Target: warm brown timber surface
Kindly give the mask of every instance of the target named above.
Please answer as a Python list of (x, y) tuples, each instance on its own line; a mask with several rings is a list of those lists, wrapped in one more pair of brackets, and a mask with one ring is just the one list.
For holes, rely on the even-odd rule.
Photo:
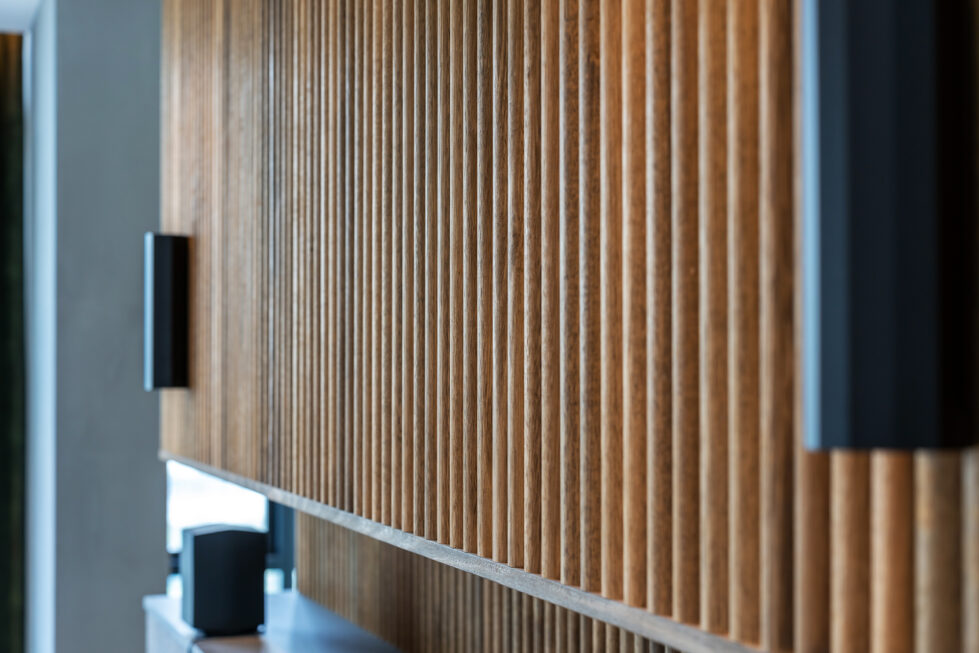
[(302, 518), (300, 584), (316, 598), (406, 648), (569, 650), (660, 648), (632, 633), (687, 650), (706, 650), (728, 641), (774, 650), (979, 650), (979, 452), (809, 454), (800, 447), (797, 7), (793, 0), (164, 0), (162, 89), (162, 229), (191, 235), (191, 389), (163, 391), (162, 450), (273, 494), (280, 492), (336, 526)]

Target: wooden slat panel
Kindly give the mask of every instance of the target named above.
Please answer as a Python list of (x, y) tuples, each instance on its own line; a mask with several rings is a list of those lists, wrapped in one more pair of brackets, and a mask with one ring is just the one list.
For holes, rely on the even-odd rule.
[(622, 480), (623, 466), (622, 420), (623, 363), (622, 340), (623, 247), (622, 242), (622, 54), (621, 3), (617, 0), (602, 3), (600, 19), (600, 49), (601, 53), (600, 82), (600, 225), (599, 230), (600, 274), (600, 374), (601, 400), (600, 404), (601, 536), (601, 590), (604, 597), (622, 599), (623, 509)]
[(793, 328), (794, 256), (792, 172), (793, 154), (792, 111), (792, 23), (789, 3), (778, 0), (764, 0), (760, 6), (759, 29), (760, 90), (759, 111), (761, 129), (759, 146), (760, 204), (759, 228), (760, 274), (760, 378), (759, 382), (761, 499), (761, 642), (763, 649), (788, 650), (793, 644), (792, 603), (792, 506), (794, 436), (794, 367)]
[(861, 452), (834, 452), (831, 456), (831, 527), (832, 531), (831, 550), (831, 612), (832, 616), (831, 649), (835, 653), (869, 650), (870, 644), (870, 486), (869, 455)]
[[(920, 651), (963, 651), (962, 573), (960, 567), (962, 556), (961, 521), (961, 455), (956, 452), (930, 452), (922, 451), (915, 454), (914, 469), (915, 497), (914, 512), (915, 564), (914, 575), (915, 591), (914, 622), (915, 650)], [(977, 547), (977, 542), (970, 542), (970, 546)]]
[(871, 642), (873, 651), (913, 651), (913, 643), (914, 609), (912, 595), (906, 588), (913, 586), (913, 474), (912, 455), (907, 453), (875, 452), (871, 459), (871, 573)]
[(561, 579), (565, 584), (578, 585), (581, 577), (580, 498), (580, 424), (579, 257), (579, 173), (578, 56), (578, 0), (561, 0), (559, 4), (560, 94), (560, 190), (559, 194), (560, 216), (559, 228), (560, 288), (560, 348), (562, 364), (560, 369), (561, 495)]
[(579, 294), (579, 335), (580, 459), (581, 585), (585, 590), (597, 592), (601, 590), (601, 444), (600, 291), (600, 139), (596, 126), (600, 125), (599, 42), (600, 28), (599, 3), (582, 2), (578, 12), (579, 164), (578, 264)]
[(672, 367), (674, 375), (672, 388), (673, 460), (673, 616), (682, 622), (699, 623), (699, 536), (698, 371), (696, 362), (698, 358), (697, 241), (698, 208), (697, 141), (697, 3), (673, 0), (671, 21), (671, 75), (672, 225)]
[(698, 84), (699, 251), (700, 425), (700, 527), (701, 564), (700, 581), (701, 623), (710, 632), (726, 632), (728, 628), (728, 437), (728, 396), (727, 217), (726, 49), (716, 44), (726, 44), (726, 1), (699, 0), (698, 33)]
[[(561, 110), (560, 89), (561, 85), (560, 50), (561, 18), (559, 2), (543, 2), (541, 6), (541, 51), (540, 64), (541, 212), (540, 242), (541, 308), (540, 336), (541, 342), (540, 426), (541, 440), (541, 574), (556, 580), (561, 578), (561, 469), (561, 362), (560, 335), (561, 329), (560, 278), (560, 176)], [(554, 650), (553, 638), (547, 650)]]
[(728, 300), (730, 344), (728, 370), (728, 425), (730, 459), (729, 480), (730, 530), (730, 631), (735, 639), (750, 642), (759, 642), (759, 581), (760, 577), (759, 514), (759, 366), (758, 176), (759, 172), (758, 95), (758, 3), (750, 0), (737, 0), (728, 4), (727, 52), (728, 105)]
[(672, 393), (672, 209), (671, 132), (671, 3), (667, 0), (654, 0), (645, 17), (646, 73), (646, 192), (648, 221), (646, 230), (647, 292), (647, 468), (647, 607), (656, 614), (672, 615), (673, 574), (672, 455), (673, 448)]
[[(165, 230), (191, 234), (191, 390), (163, 392), (161, 416), (163, 451), (344, 511), (612, 598), (621, 610), (640, 608), (771, 650), (975, 648), (979, 639), (979, 556), (975, 452), (905, 456), (807, 453), (801, 448), (798, 275), (796, 108), (799, 13), (792, 2), (647, 1), (415, 0), (166, 1), (163, 8), (162, 221)], [(473, 631), (471, 613), (507, 629), (497, 646), (635, 648), (634, 638), (615, 627), (551, 609), (513, 590), (489, 592), (477, 611), (475, 579), (447, 569), (418, 578), (425, 591), (395, 585), (391, 596), (446, 599), (445, 611), (419, 613), (408, 641), (493, 644), (491, 628)], [(385, 574), (364, 567), (383, 547), (367, 542), (344, 558), (319, 539), (299, 543), (307, 586), (375, 629), (411, 630), (379, 596), (362, 590)]]
[(647, 313), (647, 283), (646, 122), (646, 22), (644, 18), (644, 4), (638, 0), (625, 0), (622, 4), (622, 68), (621, 72), (623, 165), (622, 170), (622, 310), (623, 320), (622, 345), (623, 488), (622, 492), (623, 538), (623, 599), (631, 605), (645, 606), (647, 598), (647, 404)]

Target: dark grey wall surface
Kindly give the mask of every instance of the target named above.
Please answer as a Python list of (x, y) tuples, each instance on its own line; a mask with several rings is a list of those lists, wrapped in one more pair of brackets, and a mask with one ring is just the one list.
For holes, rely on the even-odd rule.
[(159, 224), (159, 64), (160, 6), (156, 0), (74, 0), (57, 2), (57, 398), (56, 651), (76, 653), (143, 650), (142, 596), (165, 589), (165, 471), (158, 457), (158, 396), (142, 390), (142, 234)]

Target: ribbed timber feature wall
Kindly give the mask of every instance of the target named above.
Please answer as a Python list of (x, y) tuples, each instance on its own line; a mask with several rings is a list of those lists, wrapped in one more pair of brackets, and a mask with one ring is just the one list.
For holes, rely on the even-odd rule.
[[(799, 421), (796, 141), (796, 8), (791, 0), (464, 0), (164, 0), (162, 229), (191, 235), (191, 388), (163, 392), (162, 451), (657, 614), (734, 641), (773, 650), (822, 651), (979, 650), (979, 453), (803, 452)], [(303, 586), (343, 613), (352, 614), (350, 587), (332, 584), (331, 551), (308, 524), (301, 539)], [(532, 601), (507, 615), (518, 620), (542, 608)], [(445, 569), (445, 583), (480, 583)], [(373, 573), (352, 556), (350, 574)]]
[(666, 649), (660, 644), (548, 602), (315, 518), (300, 514), (298, 521), (297, 578), (299, 590), (347, 619), (371, 631), (404, 651), (454, 651), (467, 652), (496, 651), (601, 651), (631, 653), (663, 653)]

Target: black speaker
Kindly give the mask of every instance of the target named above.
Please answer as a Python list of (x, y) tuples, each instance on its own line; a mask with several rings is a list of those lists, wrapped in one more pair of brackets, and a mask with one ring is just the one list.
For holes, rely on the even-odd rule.
[(231, 635), (255, 632), (259, 625), (264, 624), (264, 577), (268, 536), (264, 532), (242, 528), (231, 528), (221, 525), (210, 525), (183, 530), (183, 547), (180, 557), (180, 570), (183, 586), (182, 615), (188, 624), (210, 636)]
[(147, 391), (161, 388), (184, 387), (188, 386), (188, 299), (189, 238), (185, 236), (146, 233), (144, 239), (145, 284), (144, 297), (144, 386)]

